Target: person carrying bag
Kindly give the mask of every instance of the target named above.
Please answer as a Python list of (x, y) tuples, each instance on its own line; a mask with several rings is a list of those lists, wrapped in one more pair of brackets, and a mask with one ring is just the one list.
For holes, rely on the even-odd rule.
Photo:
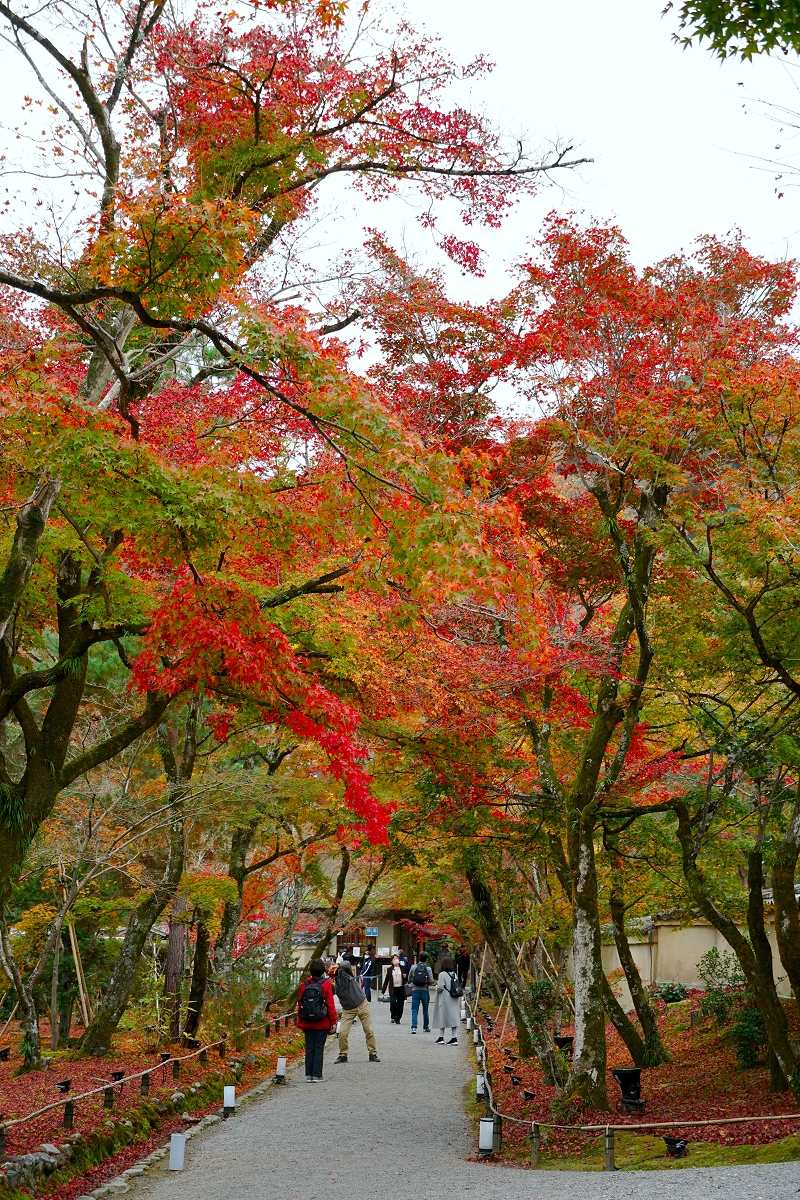
[(342, 1014), (339, 1037), (339, 1057), (335, 1060), (337, 1064), (348, 1062), (349, 1032), (355, 1020), (359, 1019), (365, 1034), (369, 1062), (380, 1062), (372, 1022), (370, 1005), (365, 997), (360, 984), (353, 973), (349, 956), (343, 956), (335, 975), (335, 993), (341, 1004)]
[(333, 986), (326, 974), (324, 961), (315, 958), (310, 964), (308, 977), (300, 986), (297, 1008), (297, 1026), (303, 1030), (305, 1039), (305, 1070), (307, 1082), (321, 1082), (325, 1041), (330, 1032), (335, 1029), (337, 1021)]
[(439, 1028), (439, 1036), (436, 1040), (436, 1044), (445, 1044), (445, 1029), (448, 1025), (451, 1029), (451, 1036), (447, 1045), (458, 1045), (457, 1029), (460, 1016), (460, 999), (463, 994), (463, 988), (458, 979), (452, 959), (449, 955), (442, 959), (437, 984), (436, 999), (433, 1018), (433, 1024)]
[(429, 1019), (429, 987), (434, 981), (433, 972), (427, 961), (428, 955), (423, 950), (419, 955), (417, 963), (411, 967), (409, 975), (409, 982), (411, 986), (411, 1033), (416, 1035), (417, 1029), (419, 1009), (421, 1004), (423, 1011), (423, 1032), (430, 1032)]

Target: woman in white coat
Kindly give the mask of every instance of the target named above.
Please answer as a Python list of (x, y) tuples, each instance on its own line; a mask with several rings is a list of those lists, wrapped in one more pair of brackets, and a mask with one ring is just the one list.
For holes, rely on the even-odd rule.
[(457, 979), (453, 962), (449, 955), (442, 960), (436, 986), (436, 997), (432, 1023), (434, 1028), (439, 1028), (439, 1035), (436, 1040), (436, 1044), (444, 1044), (446, 1026), (451, 1028), (451, 1037), (447, 1045), (458, 1045), (457, 1031), (460, 1014), (460, 998), (450, 995), (450, 984), (452, 979)]

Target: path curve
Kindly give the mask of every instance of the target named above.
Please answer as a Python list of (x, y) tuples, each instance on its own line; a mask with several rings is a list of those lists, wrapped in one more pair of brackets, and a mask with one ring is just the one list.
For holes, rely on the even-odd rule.
[(301, 1070), (292, 1070), (286, 1086), (271, 1088), (263, 1098), (244, 1106), (232, 1120), (213, 1127), (186, 1144), (186, 1168), (181, 1174), (167, 1171), (166, 1161), (135, 1182), (135, 1200), (329, 1200), (333, 1197), (408, 1197), (412, 1200), (453, 1200), (457, 1196), (474, 1196), (478, 1200), (701, 1200), (796, 1200), (800, 1189), (800, 1163), (656, 1172), (603, 1173), (531, 1171), (464, 1161), (474, 1150), (474, 1139), (463, 1111), (463, 1088), (472, 1078), (462, 1024), (459, 1047), (434, 1045), (434, 1034), (411, 1036), (408, 1007), (401, 1026), (391, 1026), (387, 1004), (372, 1001), (381, 1064), (370, 1064), (359, 1025), (352, 1030), (348, 1065), (334, 1065), (336, 1042), (330, 1039), (322, 1084), (306, 1084)]

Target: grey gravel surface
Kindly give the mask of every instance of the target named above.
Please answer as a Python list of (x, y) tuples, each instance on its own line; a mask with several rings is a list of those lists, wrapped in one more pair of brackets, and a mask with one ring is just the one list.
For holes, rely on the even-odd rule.
[(292, 1071), (285, 1086), (271, 1088), (264, 1097), (242, 1107), (234, 1118), (213, 1127), (186, 1145), (186, 1170), (170, 1174), (164, 1161), (135, 1182), (136, 1200), (330, 1200), (341, 1197), (401, 1197), (416, 1200), (452, 1200), (461, 1193), (485, 1200), (662, 1200), (787, 1200), (800, 1192), (800, 1163), (717, 1169), (684, 1169), (679, 1171), (603, 1173), (528, 1171), (466, 1161), (476, 1145), (463, 1110), (463, 1087), (471, 1077), (462, 1024), (459, 1047), (434, 1045), (434, 1034), (411, 1036), (408, 1010), (399, 1028), (390, 1024), (388, 1005), (372, 1002), (381, 1063), (369, 1064), (361, 1027), (353, 1027), (348, 1064), (335, 1066), (336, 1040), (329, 1040), (322, 1084), (306, 1084), (301, 1068)]

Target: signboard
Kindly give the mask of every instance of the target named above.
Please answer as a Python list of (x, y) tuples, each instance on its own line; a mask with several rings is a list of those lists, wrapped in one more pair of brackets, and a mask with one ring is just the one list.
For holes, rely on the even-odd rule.
[(365, 926), (365, 937), (373, 937), (377, 938), (378, 934), (378, 926)]

